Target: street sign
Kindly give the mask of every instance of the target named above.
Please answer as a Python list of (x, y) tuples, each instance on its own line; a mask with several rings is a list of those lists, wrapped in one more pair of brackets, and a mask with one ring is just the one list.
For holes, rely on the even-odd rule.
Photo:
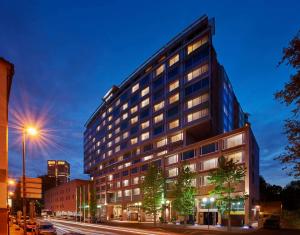
[[(40, 178), (30, 178), (26, 177), (25, 180), (25, 197), (27, 198), (34, 199), (38, 199), (42, 198), (42, 179)], [(21, 196), (23, 199), (23, 178), (21, 178)]]

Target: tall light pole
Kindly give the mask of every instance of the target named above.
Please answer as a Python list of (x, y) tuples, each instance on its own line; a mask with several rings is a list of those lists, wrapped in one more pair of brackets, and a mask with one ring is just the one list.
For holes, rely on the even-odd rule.
[(209, 231), (210, 221), (210, 217), (209, 210), (211, 205), (215, 200), (216, 199), (212, 197), (208, 198), (204, 197), (203, 199), (202, 197), (202, 201), (205, 205), (205, 207), (207, 203), (208, 207), (208, 214), (207, 218), (208, 220), (207, 219), (208, 225), (208, 229)]
[(23, 210), (24, 226), (23, 230), (25, 235), (27, 234), (26, 227), (26, 188), (25, 190), (26, 184), (25, 182), (26, 178), (26, 156), (26, 134), (28, 134), (30, 136), (36, 136), (38, 133), (37, 129), (33, 127), (24, 127), (22, 131), (22, 160), (23, 164), (22, 171), (22, 175), (23, 183), (22, 181), (23, 193)]

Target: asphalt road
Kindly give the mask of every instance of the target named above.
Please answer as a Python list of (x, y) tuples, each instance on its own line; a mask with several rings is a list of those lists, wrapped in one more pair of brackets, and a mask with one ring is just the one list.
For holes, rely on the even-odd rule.
[(300, 235), (300, 230), (261, 230), (238, 232), (240, 233), (234, 232), (229, 233), (224, 231), (206, 231), (195, 229), (175, 229), (153, 228), (136, 228), (136, 224), (132, 224), (132, 228), (121, 226), (114, 226), (98, 224), (87, 224), (79, 223), (71, 221), (55, 220), (51, 220), (51, 221), (57, 229), (58, 235), (62, 235), (68, 232), (75, 232), (80, 233), (86, 235), (130, 235), (134, 234), (141, 235), (177, 235), (181, 234), (202, 235), (235, 235), (239, 234), (260, 235)]

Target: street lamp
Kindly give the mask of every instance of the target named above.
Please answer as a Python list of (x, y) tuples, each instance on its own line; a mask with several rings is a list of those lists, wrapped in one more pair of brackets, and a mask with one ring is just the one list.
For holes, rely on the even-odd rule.
[(202, 200), (203, 204), (204, 202), (205, 208), (207, 204), (208, 206), (208, 214), (207, 219), (208, 225), (208, 229), (209, 231), (210, 221), (210, 217), (209, 210), (211, 205), (211, 203), (212, 205), (215, 200), (215, 198), (213, 197), (207, 198), (206, 197), (202, 198)]
[(24, 127), (22, 130), (22, 160), (23, 164), (22, 175), (23, 183), (22, 181), (23, 191), (23, 212), (24, 224), (24, 228), (23, 230), (25, 235), (27, 234), (26, 229), (26, 192), (25, 188), (26, 170), (25, 166), (26, 167), (25, 163), (26, 157), (26, 151), (25, 153), (26, 147), (26, 135), (31, 136), (35, 136), (38, 134), (38, 130), (34, 127), (32, 126), (28, 126), (30, 127)]

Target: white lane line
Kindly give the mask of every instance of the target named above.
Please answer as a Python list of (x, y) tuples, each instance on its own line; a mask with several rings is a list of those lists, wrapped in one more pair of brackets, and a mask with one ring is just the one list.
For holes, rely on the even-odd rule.
[(97, 231), (95, 231), (88, 229), (80, 228), (76, 228), (69, 226), (57, 223), (55, 223), (53, 224), (57, 227), (61, 227), (66, 228), (70, 231), (68, 232), (75, 232), (87, 234), (93, 235), (97, 234), (98, 235), (116, 235), (113, 233), (101, 233)]

